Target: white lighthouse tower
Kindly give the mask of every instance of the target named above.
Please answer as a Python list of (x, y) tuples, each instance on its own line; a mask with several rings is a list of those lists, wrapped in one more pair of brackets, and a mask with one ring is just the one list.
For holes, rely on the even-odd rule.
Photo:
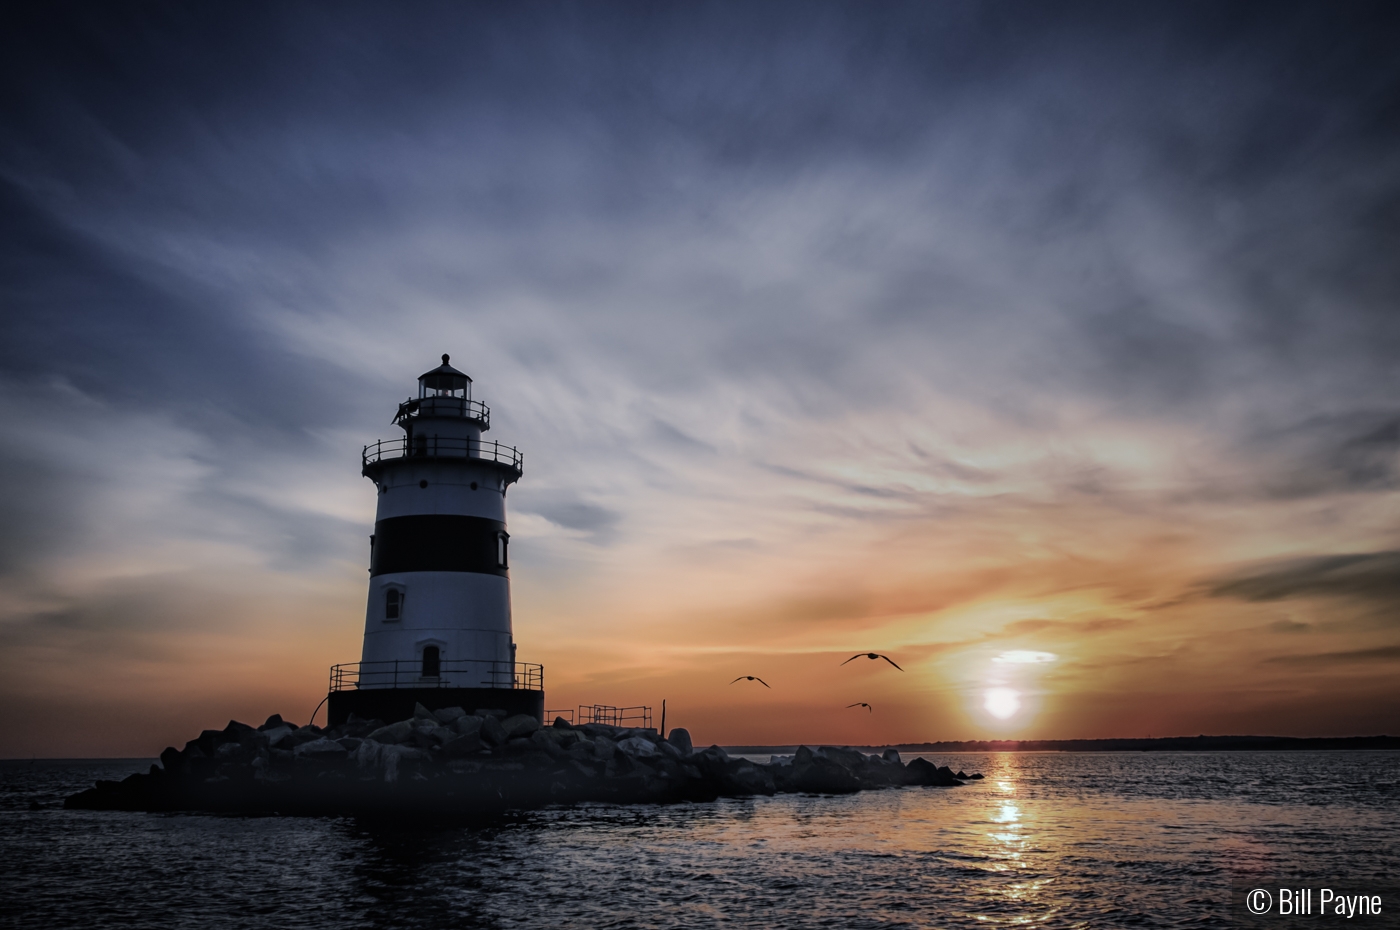
[(370, 578), (361, 663), (333, 667), (328, 711), (332, 724), (353, 712), (364, 718), (399, 719), (410, 714), (416, 702), (432, 708), (461, 706), (468, 710), (487, 708), (543, 716), (542, 668), (516, 663), (512, 629), (505, 502), (507, 488), (522, 476), (522, 456), (517, 449), (481, 439), (490, 424), (490, 410), (471, 396), (472, 378), (452, 367), (445, 353), (440, 366), (419, 376), (417, 396), (400, 404), (394, 420), (405, 436), (365, 446), (362, 473), (374, 481), (378, 494), (377, 516), (371, 541)]

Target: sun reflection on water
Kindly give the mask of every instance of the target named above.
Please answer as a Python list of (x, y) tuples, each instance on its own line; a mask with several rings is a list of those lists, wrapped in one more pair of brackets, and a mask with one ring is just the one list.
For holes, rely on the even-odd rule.
[(991, 817), (992, 821), (998, 823), (1013, 823), (1019, 821), (1020, 817), (1020, 809), (1013, 803), (1003, 802), (998, 812)]

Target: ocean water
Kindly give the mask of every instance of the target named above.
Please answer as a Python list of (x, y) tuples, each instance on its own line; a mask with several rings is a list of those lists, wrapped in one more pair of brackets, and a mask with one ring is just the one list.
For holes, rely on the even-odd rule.
[[(928, 757), (987, 778), (956, 789), (907, 788), (845, 796), (790, 795), (667, 806), (592, 806), (521, 813), (486, 826), (366, 823), (353, 818), (287, 818), (63, 811), (61, 798), (96, 781), (146, 769), (149, 760), (0, 763), (0, 926), (45, 928), (610, 928), (780, 927), (784, 928), (1231, 927), (1230, 883), (1393, 888), (1400, 864), (1400, 752), (1299, 753), (953, 754)], [(1298, 923), (1302, 926), (1399, 926), (1389, 910), (1379, 918)]]

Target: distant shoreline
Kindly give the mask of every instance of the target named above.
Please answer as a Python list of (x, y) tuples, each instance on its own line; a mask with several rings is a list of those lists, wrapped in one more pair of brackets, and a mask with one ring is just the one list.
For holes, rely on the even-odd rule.
[[(1189, 737), (1089, 739), (1073, 740), (984, 740), (946, 741), (854, 747), (872, 751), (893, 748), (899, 751), (922, 753), (953, 752), (1047, 752), (1220, 751), (1327, 751), (1350, 750), (1400, 750), (1400, 737), (1384, 736), (1316, 738), (1257, 736), (1202, 736)], [(726, 751), (735, 754), (790, 754), (797, 748), (796, 744), (776, 746), (725, 746)]]

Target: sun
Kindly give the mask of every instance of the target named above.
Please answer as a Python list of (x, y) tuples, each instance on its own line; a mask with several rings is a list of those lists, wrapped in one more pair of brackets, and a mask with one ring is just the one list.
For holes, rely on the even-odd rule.
[(1018, 692), (1008, 688), (993, 688), (987, 691), (984, 704), (985, 709), (996, 718), (1003, 720), (1010, 718), (1020, 709), (1021, 705)]

